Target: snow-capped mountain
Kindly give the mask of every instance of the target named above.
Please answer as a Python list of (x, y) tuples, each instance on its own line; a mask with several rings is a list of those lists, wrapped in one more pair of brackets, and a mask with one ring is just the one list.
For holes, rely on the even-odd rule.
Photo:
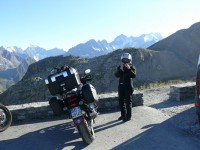
[(6, 50), (13, 53), (23, 53), (23, 52), (22, 48), (16, 47), (18, 46), (14, 46), (12, 47), (7, 47)]
[(71, 55), (83, 57), (89, 57), (89, 58), (106, 54), (115, 50), (129, 47), (142, 48), (146, 48), (163, 39), (160, 33), (150, 33), (148, 34), (144, 34), (138, 37), (134, 37), (132, 36), (128, 37), (122, 34), (116, 37), (113, 41), (109, 43), (105, 40), (100, 41), (100, 40), (97, 41), (93, 39), (90, 40), (85, 43), (81, 43), (71, 48), (67, 52), (62, 49), (55, 48), (53, 49), (47, 50), (38, 46), (31, 45), (25, 49), (20, 48), (15, 46), (14, 47), (10, 47), (4, 48), (8, 51), (15, 54), (16, 55), (25, 58), (30, 57), (38, 61), (45, 58), (52, 56), (65, 55)]
[(101, 55), (106, 54), (109, 52), (113, 51), (112, 47), (110, 45), (106, 40), (100, 41), (96, 41), (93, 39), (89, 40), (88, 42), (79, 44), (76, 46), (70, 49), (69, 50), (66, 54), (67, 55), (72, 55), (84, 57), (93, 57)]
[(89, 57), (89, 58), (106, 54), (111, 52), (117, 49), (120, 49), (128, 47), (145, 48), (157, 42), (163, 38), (160, 34), (156, 34), (150, 33), (152, 34), (146, 34), (142, 35), (139, 37), (126, 37), (125, 35), (121, 35), (117, 37), (110, 43), (109, 44), (106, 40), (98, 41), (92, 39), (84, 43), (79, 44), (72, 48), (67, 52), (62, 49), (55, 48), (53, 49), (47, 50), (38, 46), (31, 45), (25, 49), (20, 48), (16, 46), (4, 48), (5, 47), (0, 47), (0, 93), (2, 88), (4, 90), (13, 84), (19, 81), (25, 73), (27, 69), (30, 64), (36, 61), (38, 61), (47, 57), (61, 55), (72, 55), (84, 57)]
[(41, 48), (37, 46), (32, 45), (30, 46), (24, 50), (24, 53), (28, 55), (30, 57), (34, 58), (36, 61), (46, 58), (46, 52), (45, 54), (46, 50), (43, 48)]
[(30, 57), (37, 61), (38, 61), (47, 57), (61, 55), (65, 53), (65, 52), (67, 52), (62, 49), (55, 48), (53, 49), (47, 50), (38, 46), (31, 45), (25, 49), (24, 50), (20, 48), (15, 46), (14, 47), (10, 47), (4, 48), (8, 51), (14, 54), (24, 58)]
[(0, 47), (0, 93), (9, 87), (17, 82), (22, 78), (26, 71), (29, 65), (36, 61), (26, 55), (26, 57), (25, 58), (25, 54), (20, 54), (20, 52), (21, 50), (17, 48), (12, 48), (10, 47), (6, 49), (8, 49), (7, 51), (4, 47)]
[(123, 34), (115, 38), (113, 42), (110, 43), (114, 50), (115, 49), (120, 49), (129, 47), (142, 48), (146, 48), (159, 41), (163, 38), (162, 37), (160, 33), (151, 33), (149, 34), (144, 34), (138, 37), (134, 37), (132, 36), (128, 37), (124, 35)]
[(94, 39), (90, 40), (85, 43), (80, 44), (70, 49), (69, 50), (65, 55), (72, 55), (84, 57), (93, 57), (103, 55), (118, 49), (121, 49), (129, 47), (142, 48), (146, 48), (150, 46), (163, 39), (160, 33), (152, 33), (148, 34), (144, 34), (138, 37), (132, 37), (134, 36), (128, 37), (122, 34), (117, 37), (110, 43), (109, 44), (106, 40), (100, 41), (95, 41)]
[(15, 51), (13, 49), (13, 52), (10, 48), (10, 51), (7, 51), (4, 47), (0, 47), (0, 71), (3, 71), (8, 69), (12, 69), (17, 67), (22, 63), (23, 59), (23, 58), (17, 55), (15, 55)]

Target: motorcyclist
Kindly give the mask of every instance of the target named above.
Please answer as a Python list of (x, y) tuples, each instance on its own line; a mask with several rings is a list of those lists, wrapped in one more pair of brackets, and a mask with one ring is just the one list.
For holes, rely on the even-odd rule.
[(123, 53), (121, 56), (121, 62), (120, 66), (117, 67), (117, 71), (115, 72), (115, 76), (119, 78), (118, 94), (119, 98), (119, 105), (121, 113), (121, 115), (118, 119), (118, 120), (122, 120), (125, 122), (131, 120), (132, 112), (132, 94), (134, 90), (133, 85), (133, 78), (137, 77), (136, 76), (136, 69), (134, 65), (132, 63), (132, 56), (128, 53)]

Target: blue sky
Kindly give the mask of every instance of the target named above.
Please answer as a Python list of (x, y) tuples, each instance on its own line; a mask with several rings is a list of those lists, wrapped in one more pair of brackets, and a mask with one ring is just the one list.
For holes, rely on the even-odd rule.
[(110, 43), (117, 36), (121, 34), (128, 36), (139, 36), (146, 33), (161, 33), (164, 38), (172, 34), (178, 30), (188, 28), (193, 24), (200, 21), (200, 0), (97, 0), (21, 0), (0, 0), (0, 46), (8, 47), (9, 46), (17, 46), (23, 48), (32, 45), (36, 45), (48, 49), (57, 47), (66, 50), (80, 43), (84, 43), (90, 39), (101, 40), (106, 40)]

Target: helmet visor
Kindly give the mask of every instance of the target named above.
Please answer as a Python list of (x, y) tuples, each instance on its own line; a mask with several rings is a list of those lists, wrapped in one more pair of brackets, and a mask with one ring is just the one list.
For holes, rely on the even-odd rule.
[(130, 63), (130, 59), (126, 58), (123, 58), (122, 61), (124, 63)]

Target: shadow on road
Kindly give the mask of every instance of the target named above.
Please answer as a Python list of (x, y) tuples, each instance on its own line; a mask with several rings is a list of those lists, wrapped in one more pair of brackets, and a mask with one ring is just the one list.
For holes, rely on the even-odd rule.
[[(72, 123), (73, 122), (67, 122), (69, 123), (60, 124), (48, 127), (49, 128), (43, 128), (39, 130), (33, 131), (35, 132), (30, 132), (21, 136), (17, 138), (8, 140), (0, 141), (0, 150), (12, 150), (10, 149), (19, 150), (23, 150), (21, 149), (28, 150), (60, 150), (65, 149), (78, 150), (86, 148), (88, 145), (84, 143), (80, 137), (79, 133), (76, 131)], [(95, 133), (108, 129), (123, 123), (122, 121), (114, 120), (104, 124), (96, 126), (94, 126)], [(38, 123), (47, 123), (52, 121), (56, 121), (58, 119), (50, 119), (46, 120), (43, 120), (43, 122), (36, 120), (27, 122), (17, 123), (13, 126), (21, 126), (26, 125), (33, 124), (37, 126)]]
[[(194, 126), (195, 122), (195, 116), (194, 109), (192, 108), (174, 116), (163, 122), (159, 124), (150, 124), (140, 128), (143, 129), (147, 129), (147, 130), (135, 136), (119, 145), (118, 145), (111, 150), (122, 150), (120, 149), (127, 150), (131, 149), (136, 150), (163, 150), (161, 149), (168, 150), (199, 150), (200, 148), (200, 136), (196, 136), (195, 133), (191, 132), (191, 127)], [(191, 119), (187, 120), (188, 118), (188, 114)], [(183, 119), (186, 118), (186, 120)]]
[(154, 108), (158, 109), (162, 108), (166, 108), (174, 106), (181, 106), (190, 104), (194, 104), (194, 100), (179, 101), (173, 100), (169, 99), (171, 100), (167, 100), (163, 102), (156, 104), (155, 104), (148, 106)]
[(83, 143), (83, 141), (79, 139), (80, 137), (78, 133), (73, 133), (76, 131), (71, 123), (65, 123), (45, 128), (32, 132), (30, 132), (24, 135), (14, 139), (2, 141), (0, 143), (0, 149), (3, 150), (61, 150), (66, 147), (69, 147), (69, 149), (78, 150), (85, 148), (87, 145)]
[[(160, 150), (164, 149), (171, 150), (189, 150), (187, 149), (195, 150), (199, 150), (200, 146), (200, 137), (191, 132), (191, 126), (195, 124), (196, 117), (194, 108), (191, 108), (176, 115), (172, 117), (161, 123), (157, 123), (147, 124), (138, 128), (145, 131), (139, 134), (112, 148), (114, 150), (128, 149), (139, 150)], [(90, 148), (80, 139), (78, 132), (75, 132), (74, 126), (68, 121), (67, 123), (63, 123), (27, 133), (17, 138), (8, 140), (0, 141), (0, 150), (57, 150), (68, 149), (77, 150), (86, 148)], [(114, 120), (113, 117), (110, 121), (100, 125), (95, 126), (94, 129), (96, 133), (109, 129), (122, 124), (122, 121)], [(163, 102), (150, 107), (167, 108), (173, 106), (177, 106), (189, 104), (192, 102), (177, 102), (176, 104), (166, 101)], [(124, 126), (130, 123), (130, 129), (132, 124), (132, 123), (137, 124), (137, 120), (133, 121), (134, 119), (130, 121), (132, 122), (127, 122)], [(42, 122), (36, 121), (31, 123), (36, 125)], [(105, 114), (114, 112), (109, 110), (109, 111), (103, 113)], [(43, 122), (45, 123), (51, 122), (53, 120), (48, 120)], [(99, 143), (100, 145), (104, 143)], [(17, 125), (20, 126), (20, 123)], [(26, 123), (22, 123), (23, 125)]]
[(94, 131), (97, 132), (99, 132), (113, 127), (123, 123), (123, 122), (118, 120), (114, 120), (114, 121), (109, 122), (102, 125), (96, 126), (94, 127)]
[(11, 127), (12, 126), (16, 126), (30, 124), (35, 124), (43, 122), (43, 123), (51, 121), (55, 121), (66, 120), (66, 117), (64, 116), (52, 116), (52, 118), (41, 118), (24, 120), (20, 121), (21, 120), (13, 122), (12, 123)]

